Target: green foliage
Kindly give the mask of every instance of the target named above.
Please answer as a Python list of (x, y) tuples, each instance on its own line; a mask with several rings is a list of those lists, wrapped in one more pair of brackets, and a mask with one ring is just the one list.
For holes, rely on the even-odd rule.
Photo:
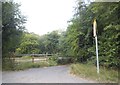
[(102, 64), (104, 64), (108, 67), (119, 67), (119, 64), (120, 60), (118, 56), (119, 56), (119, 43), (118, 39), (120, 35), (119, 30), (120, 32), (120, 25), (110, 25), (108, 26), (104, 29), (103, 37), (102, 35), (100, 38), (100, 46), (99, 47), (101, 51), (100, 53), (101, 59), (100, 61), (105, 63)]
[(55, 60), (48, 60), (49, 66), (54, 66), (58, 65), (57, 61)]
[(2, 63), (3, 67), (2, 65), (2, 70), (14, 70), (15, 62), (11, 59), (3, 59)]
[(54, 54), (59, 52), (59, 40), (60, 34), (59, 36), (58, 31), (54, 31), (52, 32), (42, 36), (40, 36), (36, 34), (32, 33), (28, 33), (24, 32), (24, 36), (23, 34), (20, 45), (16, 50), (16, 53), (19, 54), (28, 54), (37, 53), (35, 54), (40, 53), (49, 53)]
[(95, 57), (95, 40), (93, 36), (93, 33), (92, 26), (94, 18), (98, 19), (97, 20), (97, 34), (98, 38), (99, 54), (100, 64), (101, 66), (110, 67), (108, 68), (113, 67), (118, 68), (120, 60), (119, 55), (119, 42), (120, 32), (119, 34), (120, 29), (119, 22), (120, 20), (119, 15), (120, 3), (111, 3), (99, 2), (91, 3), (87, 5), (83, 2), (78, 1), (77, 7), (76, 8), (76, 12), (73, 18), (70, 22), (71, 23), (68, 27), (65, 33), (64, 33), (62, 42), (61, 42), (63, 46), (61, 46), (62, 48), (62, 52), (61, 50), (62, 56), (66, 56), (77, 57), (77, 60), (80, 62), (85, 62), (90, 60), (94, 58), (92, 57)]
[(66, 33), (64, 37), (64, 41), (63, 42), (65, 45), (63, 47), (65, 46), (64, 52), (63, 54), (67, 55), (65, 56), (78, 57), (83, 57), (85, 62), (87, 59), (88, 57), (89, 59), (90, 53), (88, 53), (88, 49), (87, 48), (91, 46), (92, 46), (93, 39), (92, 36), (92, 31), (91, 22), (90, 22), (92, 19), (92, 17), (88, 17), (90, 16), (85, 14), (90, 14), (90, 15), (92, 14), (88, 12), (90, 11), (86, 9), (88, 9), (85, 4), (80, 2), (80, 4), (79, 2), (80, 8), (79, 6), (76, 14), (74, 18), (70, 21), (71, 23), (68, 27)]
[(22, 54), (26, 54), (39, 53), (40, 52), (39, 47), (39, 36), (33, 33), (24, 33), (24, 35), (22, 37), (20, 45), (16, 50), (16, 53)]
[(74, 59), (69, 57), (58, 57), (57, 60), (57, 64), (60, 65), (70, 64), (74, 62)]
[(14, 61), (9, 57), (12, 57), (13, 52), (15, 52), (15, 50), (19, 45), (23, 31), (24, 31), (24, 27), (23, 25), (26, 21), (26, 20), (25, 16), (22, 15), (19, 9), (19, 7), (20, 5), (11, 1), (12, 2), (10, 2), (4, 1), (6, 2), (2, 2), (2, 61), (3, 69), (14, 69)]
[(22, 56), (21, 59), (32, 59), (32, 57), (30, 56)]
[(42, 50), (48, 53), (53, 53), (54, 54), (59, 52), (59, 40), (60, 34), (59, 36), (58, 31), (54, 31), (50, 33), (49, 33), (44, 36), (42, 37), (44, 37), (43, 41), (42, 41), (44, 46), (44, 50)]
[(26, 20), (24, 16), (22, 15), (21, 14), (19, 8), (20, 5), (16, 3), (12, 2), (2, 2), (2, 26), (3, 24), (2, 29), (2, 56), (5, 57), (6, 55), (6, 58), (9, 52), (14, 52), (16, 48), (19, 44), (21, 38), (22, 32), (24, 29), (23, 23), (24, 24)]

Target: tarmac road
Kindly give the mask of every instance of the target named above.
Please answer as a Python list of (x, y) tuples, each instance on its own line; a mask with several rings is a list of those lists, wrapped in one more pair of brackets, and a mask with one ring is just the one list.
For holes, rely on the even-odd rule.
[(2, 72), (2, 83), (95, 83), (92, 81), (80, 78), (73, 76), (69, 73), (69, 66), (65, 65), (61, 66), (55, 66), (51, 67), (37, 68), (32, 68), (27, 70), (21, 71), (6, 71)]

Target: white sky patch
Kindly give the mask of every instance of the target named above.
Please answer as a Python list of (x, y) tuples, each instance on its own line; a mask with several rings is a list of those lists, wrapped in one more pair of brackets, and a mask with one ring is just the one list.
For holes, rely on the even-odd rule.
[(74, 13), (73, 10), (74, 12), (75, 2), (77, 0), (15, 0), (13, 1), (19, 2), (21, 3), (21, 7), (20, 8), (22, 12), (22, 14), (27, 16), (27, 23), (25, 24), (26, 28), (29, 32), (33, 32), (40, 35), (47, 34), (45, 33), (50, 32), (54, 30), (60, 29), (64, 30), (66, 29), (68, 24), (67, 21), (69, 21), (72, 17)]

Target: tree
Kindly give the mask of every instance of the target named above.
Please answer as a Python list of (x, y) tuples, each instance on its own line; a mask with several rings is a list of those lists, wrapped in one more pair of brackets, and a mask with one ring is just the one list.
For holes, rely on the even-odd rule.
[(119, 15), (120, 3), (114, 3), (96, 2), (88, 4), (87, 5), (83, 2), (78, 1), (78, 3), (76, 6), (76, 12), (73, 18), (70, 22), (71, 23), (68, 27), (64, 37), (63, 43), (64, 51), (63, 49), (65, 57), (66, 56), (75, 56), (79, 58), (80, 59), (79, 61), (85, 62), (89, 60), (90, 59), (96, 59), (92, 57), (96, 56), (95, 55), (95, 44), (93, 34), (93, 29), (92, 31), (93, 26), (92, 25), (95, 18), (97, 19), (97, 29), (98, 41), (99, 51), (100, 65), (101, 65), (109, 67), (118, 67), (119, 65), (119, 44), (118, 46), (119, 41), (118, 40), (120, 36), (119, 32), (120, 30), (119, 24), (120, 20)]
[[(13, 61), (10, 57), (13, 56), (13, 52), (15, 52), (15, 49), (19, 46), (22, 34), (22, 32), (23, 32), (25, 28), (24, 29), (24, 24), (26, 21), (26, 20), (25, 16), (22, 15), (19, 9), (19, 6), (21, 5), (17, 4), (18, 3), (4, 1), (3, 3), (2, 1), (2, 68), (5, 69), (14, 69), (14, 59)], [(8, 58), (9, 57), (9, 60)]]
[(28, 33), (24, 32), (24, 33), (21, 40), (20, 46), (16, 49), (16, 53), (21, 54), (26, 54), (39, 53), (40, 52), (39, 45), (39, 36), (33, 33)]
[(10, 52), (14, 52), (16, 48), (19, 44), (22, 33), (24, 29), (23, 23), (24, 24), (26, 20), (25, 16), (22, 15), (19, 9), (19, 7), (20, 5), (16, 3), (12, 2), (2, 2), (2, 25), (3, 23), (2, 32), (2, 53), (3, 57), (8, 57), (8, 53)]
[[(45, 52), (52, 53), (54, 54), (59, 52), (59, 42), (60, 34), (59, 36), (58, 31), (54, 31), (52, 32), (47, 34), (43, 36), (44, 38), (43, 42), (44, 44)], [(42, 39), (43, 39), (43, 38), (42, 37)]]

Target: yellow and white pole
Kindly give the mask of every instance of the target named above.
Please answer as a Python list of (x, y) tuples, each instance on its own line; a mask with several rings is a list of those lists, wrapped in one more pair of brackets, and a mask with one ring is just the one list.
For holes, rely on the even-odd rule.
[(93, 34), (95, 38), (96, 48), (96, 53), (97, 65), (97, 72), (99, 75), (99, 64), (98, 51), (98, 45), (96, 32), (97, 24), (96, 19), (94, 19), (93, 26)]

